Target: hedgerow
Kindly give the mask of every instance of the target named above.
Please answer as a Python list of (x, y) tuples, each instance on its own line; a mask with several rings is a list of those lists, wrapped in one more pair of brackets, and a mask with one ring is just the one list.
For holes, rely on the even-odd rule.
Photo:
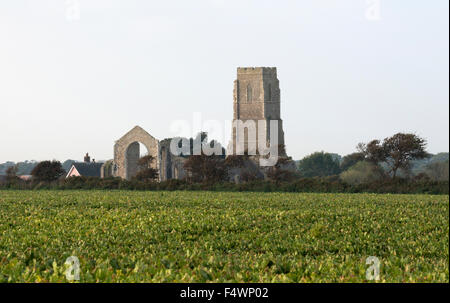
[(0, 188), (19, 189), (58, 189), (62, 190), (79, 189), (89, 190), (96, 189), (110, 190), (114, 189), (129, 190), (195, 190), (222, 191), (243, 191), (266, 192), (306, 192), (329, 193), (387, 193), (410, 194), (449, 194), (449, 181), (440, 181), (409, 179), (384, 179), (362, 184), (349, 184), (343, 181), (337, 176), (330, 177), (300, 178), (288, 181), (253, 180), (237, 184), (223, 181), (213, 183), (209, 182), (199, 183), (173, 179), (162, 182), (147, 182), (136, 180), (124, 180), (120, 178), (107, 178), (103, 179), (91, 177), (73, 177), (55, 182), (39, 182), (16, 180), (8, 182), (0, 183)]

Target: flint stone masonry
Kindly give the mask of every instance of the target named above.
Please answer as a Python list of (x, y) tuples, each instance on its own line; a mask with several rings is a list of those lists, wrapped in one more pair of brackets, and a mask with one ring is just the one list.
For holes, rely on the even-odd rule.
[[(282, 169), (296, 171), (296, 165), (286, 154), (284, 146), (284, 135), (280, 111), (280, 94), (279, 81), (277, 77), (277, 69), (273, 67), (238, 67), (237, 72), (237, 78), (234, 82), (233, 103), (233, 122), (239, 120), (243, 122), (252, 121), (258, 126), (258, 121), (262, 119), (263, 135), (266, 145), (278, 145), (278, 155), (288, 161), (283, 161)], [(137, 125), (114, 144), (114, 158), (103, 165), (102, 170), (102, 177), (115, 176), (130, 180), (139, 171), (138, 162), (140, 154), (140, 142), (146, 147), (149, 155), (155, 158), (153, 166), (159, 173), (159, 182), (171, 179), (181, 179), (185, 177), (184, 164), (187, 158), (182, 156), (175, 156), (170, 151), (171, 138), (159, 141)], [(267, 178), (267, 172), (270, 168), (263, 168), (258, 166), (260, 154), (247, 159), (243, 168), (233, 168), (229, 173), (229, 179), (238, 182), (243, 173), (249, 174), (258, 178)], [(243, 141), (245, 150), (252, 141), (258, 147), (257, 138), (248, 138), (243, 128), (243, 137), (237, 138), (237, 132), (233, 127), (231, 146), (228, 150), (228, 155), (236, 154), (237, 139)], [(270, 142), (270, 120), (278, 121), (278, 142)]]
[(183, 179), (186, 175), (184, 168), (184, 163), (186, 160), (186, 158), (180, 156), (176, 156), (170, 152), (170, 147), (171, 139), (165, 139), (160, 142), (160, 148), (159, 152), (160, 164), (160, 181), (165, 181), (171, 179)]
[[(252, 119), (258, 126), (258, 120), (265, 120), (264, 130), (267, 146), (270, 141), (270, 126), (269, 121), (274, 120), (278, 121), (278, 142), (273, 142), (273, 144), (280, 145), (284, 145), (284, 135), (280, 113), (280, 94), (279, 81), (277, 77), (277, 69), (274, 67), (239, 67), (237, 70), (237, 78), (234, 82), (233, 101), (233, 122), (240, 119), (243, 123)], [(254, 142), (257, 149), (258, 145), (257, 138), (248, 138), (248, 135), (244, 135), (245, 138), (238, 138), (237, 131), (233, 126), (232, 135), (232, 150), (229, 150), (229, 154), (236, 154), (238, 143), (244, 141), (244, 149), (247, 150), (249, 142)], [(255, 132), (259, 132), (257, 126)]]
[(136, 126), (117, 141), (114, 146), (114, 160), (106, 162), (102, 169), (102, 177), (114, 176), (123, 178), (128, 180), (135, 176), (139, 170), (140, 142), (146, 147), (149, 155), (153, 156), (155, 160), (152, 164), (153, 168), (158, 169), (158, 181), (165, 181), (171, 179), (181, 179), (185, 177), (184, 164), (186, 158), (173, 155), (170, 151), (170, 138), (159, 141), (152, 136), (139, 126)]
[(136, 126), (117, 141), (114, 146), (114, 175), (128, 180), (135, 176), (138, 171), (138, 163), (140, 152), (139, 142), (143, 144), (148, 150), (148, 155), (154, 156), (155, 160), (152, 164), (154, 168), (159, 169), (159, 141), (152, 136), (139, 126)]

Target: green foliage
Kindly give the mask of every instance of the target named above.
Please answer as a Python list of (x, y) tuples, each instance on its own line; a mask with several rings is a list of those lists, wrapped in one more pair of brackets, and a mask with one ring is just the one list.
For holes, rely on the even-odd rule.
[(152, 165), (155, 161), (155, 158), (151, 155), (146, 155), (142, 157), (138, 160), (138, 163), (139, 167), (144, 169), (152, 167)]
[(397, 133), (391, 137), (385, 138), (382, 143), (378, 140), (373, 140), (367, 144), (360, 143), (357, 148), (365, 155), (365, 159), (368, 161), (378, 165), (383, 163), (388, 166), (388, 171), (394, 179), (400, 169), (402, 171), (408, 175), (410, 172), (412, 160), (418, 160), (430, 157), (430, 155), (426, 151), (426, 140), (414, 134)]
[(340, 174), (340, 178), (345, 182), (353, 185), (357, 184), (370, 183), (383, 179), (385, 176), (383, 169), (377, 165), (366, 161), (361, 161), (356, 164), (347, 170)]
[(364, 161), (365, 157), (365, 155), (364, 154), (360, 152), (356, 152), (345, 156), (342, 158), (342, 162), (340, 164), (340, 168), (342, 172), (346, 171), (348, 169), (353, 166), (357, 163), (361, 161)]
[(188, 176), (189, 181), (194, 182), (215, 183), (223, 180), (226, 178), (227, 170), (224, 159), (220, 156), (208, 156), (203, 154), (201, 155), (193, 155), (188, 158), (184, 164), (184, 168)]
[(15, 178), (17, 175), (17, 166), (10, 166), (12, 167), (8, 167), (8, 169), (6, 171), (6, 175), (8, 179), (13, 178)]
[(449, 153), (447, 152), (443, 152), (436, 154), (431, 157), (430, 160), (431, 163), (440, 162), (445, 162), (449, 161)]
[(293, 181), (294, 179), (298, 178), (298, 172), (294, 172), (290, 170), (285, 169), (284, 166), (285, 165), (292, 161), (290, 158), (282, 158), (280, 157), (275, 165), (269, 168), (267, 173), (267, 177), (271, 180), (276, 182), (276, 183)]
[(335, 175), (340, 173), (339, 163), (331, 154), (322, 152), (316, 152), (306, 157), (299, 161), (299, 165), (298, 166), (301, 174), (305, 177), (314, 177), (319, 176), (319, 177)]
[(248, 156), (242, 155), (230, 155), (225, 159), (224, 164), (227, 168), (243, 168), (245, 164), (245, 161), (248, 161)]
[(427, 167), (425, 171), (425, 174), (431, 179), (437, 181), (448, 181), (449, 179), (449, 160), (448, 160), (444, 162), (436, 162), (430, 163)]
[(33, 161), (23, 161), (25, 162), (20, 162), (16, 163), (17, 175), (30, 175), (31, 173), (31, 172), (38, 163), (39, 162)]
[(158, 170), (154, 168), (146, 168), (141, 170), (140, 170), (133, 179), (140, 181), (148, 182), (155, 181), (157, 180), (159, 173), (158, 175)]
[(50, 189), (60, 189), (64, 190), (79, 189), (90, 190), (99, 189), (112, 190), (110, 189), (133, 190), (156, 190), (160, 191), (169, 190), (171, 191), (176, 190), (245, 191), (260, 192), (287, 192), (310, 193), (391, 193), (414, 194), (449, 194), (449, 181), (433, 181), (428, 178), (400, 179), (384, 179), (368, 183), (356, 184), (350, 184), (343, 181), (337, 176), (295, 179), (291, 181), (280, 181), (262, 180), (255, 176), (243, 176), (244, 183), (238, 184), (226, 181), (207, 183), (194, 183), (183, 180), (171, 179), (163, 182), (145, 181), (141, 181), (134, 179), (130, 181), (119, 178), (110, 177), (102, 179), (94, 177), (85, 177), (73, 177), (52, 182), (23, 181), (17, 178), (11, 181), (0, 182), (0, 188), (7, 189), (37, 190)]
[(66, 282), (63, 263), (70, 256), (76, 256), (80, 261), (80, 282), (365, 282), (366, 258), (374, 255), (381, 260), (380, 282), (449, 282), (449, 196), (410, 195), (253, 193), (190, 192), (73, 191), (0, 191), (0, 282)]
[(42, 161), (34, 168), (31, 174), (32, 174), (34, 179), (38, 181), (50, 182), (56, 180), (64, 174), (65, 172), (60, 162), (58, 161)]
[(155, 163), (155, 158), (151, 155), (147, 155), (142, 157), (138, 160), (139, 169), (138, 173), (132, 178), (139, 181), (148, 182), (152, 182), (157, 180), (159, 173), (157, 169), (153, 166), (154, 161)]
[(0, 166), (0, 175), (6, 175), (6, 170), (10, 167), (14, 167), (16, 164), (14, 162), (8, 161), (9, 162), (1, 163)]

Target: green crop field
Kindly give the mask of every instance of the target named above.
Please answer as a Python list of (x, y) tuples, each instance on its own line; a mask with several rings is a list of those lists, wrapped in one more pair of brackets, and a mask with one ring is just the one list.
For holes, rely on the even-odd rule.
[(71, 256), (76, 256), (80, 263), (80, 282), (366, 282), (366, 258), (373, 255), (380, 260), (380, 282), (449, 282), (449, 197), (425, 195), (324, 194), (267, 193), (90, 191), (0, 191), (0, 282), (66, 282), (64, 261)]

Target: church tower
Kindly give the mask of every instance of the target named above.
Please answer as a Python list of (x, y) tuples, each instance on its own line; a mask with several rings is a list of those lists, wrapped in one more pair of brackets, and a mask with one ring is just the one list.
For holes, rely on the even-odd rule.
[[(256, 124), (264, 127), (263, 131), (256, 129), (257, 134), (261, 131), (265, 132), (265, 138), (267, 146), (269, 146), (270, 140), (270, 121), (275, 120), (278, 124), (278, 143), (274, 142), (271, 144), (277, 144), (281, 147), (279, 155), (285, 157), (284, 144), (284, 133), (282, 127), (282, 121), (280, 115), (280, 94), (279, 81), (277, 77), (277, 71), (275, 67), (239, 67), (237, 70), (237, 78), (234, 82), (233, 103), (233, 122), (239, 120), (244, 123), (251, 120)], [(244, 149), (248, 150), (249, 143), (253, 143), (258, 148), (257, 136), (252, 136), (245, 130), (244, 138), (239, 139), (238, 130), (233, 126), (232, 141), (232, 149), (228, 154), (235, 154), (239, 145), (240, 140), (244, 140)], [(259, 125), (257, 121), (263, 121)]]

